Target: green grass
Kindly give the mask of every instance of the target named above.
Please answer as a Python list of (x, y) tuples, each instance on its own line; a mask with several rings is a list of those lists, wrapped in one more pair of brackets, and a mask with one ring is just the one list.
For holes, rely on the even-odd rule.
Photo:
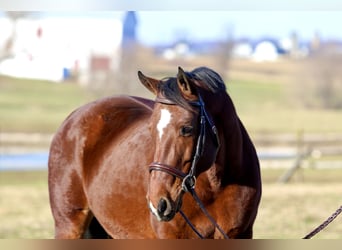
[(58, 84), (46, 81), (30, 80), (23, 80), (5, 77), (0, 77), (0, 115), (1, 119), (0, 130), (8, 132), (46, 132), (50, 133), (55, 131), (59, 125), (71, 111), (90, 100), (90, 96), (85, 90), (74, 84)]
[(256, 111), (260, 109), (260, 107), (264, 109), (269, 108), (277, 108), (280, 106), (288, 105), (286, 95), (285, 87), (282, 85), (270, 82), (243, 81), (234, 81), (227, 84), (227, 91), (232, 98), (239, 112), (247, 112)]
[[(296, 106), (289, 94), (288, 86), (284, 84), (280, 84), (272, 82), (240, 81), (236, 80), (228, 84), (227, 89), (235, 104), (238, 114), (250, 133), (259, 132), (292, 132), (303, 131), (307, 133), (314, 132), (342, 132), (342, 110), (334, 110), (306, 109)], [(75, 84), (69, 83), (58, 84), (45, 81), (22, 80), (5, 77), (0, 77), (0, 131), (5, 132), (43, 132), (50, 133), (54, 132), (71, 111), (85, 103), (95, 99), (95, 95)]]
[(238, 114), (250, 133), (257, 132), (295, 132), (302, 131), (306, 133), (329, 132), (342, 132), (342, 110), (307, 109), (299, 105), (294, 100), (290, 93), (288, 85), (271, 82), (240, 81), (230, 82), (227, 89), (235, 104)]

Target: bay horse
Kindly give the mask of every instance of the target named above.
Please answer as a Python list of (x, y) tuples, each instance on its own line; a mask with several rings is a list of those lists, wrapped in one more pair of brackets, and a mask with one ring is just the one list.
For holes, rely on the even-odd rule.
[(142, 84), (157, 97), (153, 100), (131, 96), (106, 97), (87, 104), (77, 109), (68, 116), (54, 136), (50, 147), (48, 167), (49, 198), (55, 225), (55, 238), (82, 238), (86, 237), (99, 238), (104, 237), (129, 239), (150, 238), (168, 239), (223, 238), (252, 238), (254, 224), (261, 196), (261, 181), (258, 157), (253, 144), (238, 116), (221, 77), (214, 71), (205, 67), (197, 68), (190, 72), (186, 72), (179, 66), (177, 76), (159, 80), (146, 76), (139, 71), (138, 76)]

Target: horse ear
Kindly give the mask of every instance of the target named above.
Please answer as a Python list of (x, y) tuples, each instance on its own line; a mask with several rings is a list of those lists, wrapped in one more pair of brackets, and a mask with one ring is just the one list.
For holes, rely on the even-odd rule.
[(149, 90), (156, 95), (157, 95), (158, 91), (158, 86), (160, 81), (156, 79), (145, 76), (141, 71), (138, 71), (138, 75), (139, 79), (144, 86)]
[(181, 67), (179, 67), (178, 70), (177, 79), (177, 83), (179, 88), (183, 94), (183, 96), (187, 99), (192, 100), (196, 98), (196, 94), (194, 86), (191, 79), (189, 78)]

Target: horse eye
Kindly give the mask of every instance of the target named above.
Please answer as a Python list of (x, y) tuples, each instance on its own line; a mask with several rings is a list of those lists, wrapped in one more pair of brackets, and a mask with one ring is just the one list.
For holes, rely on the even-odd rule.
[(193, 127), (191, 126), (184, 126), (182, 127), (181, 127), (180, 131), (180, 135), (183, 136), (191, 136), (193, 131)]

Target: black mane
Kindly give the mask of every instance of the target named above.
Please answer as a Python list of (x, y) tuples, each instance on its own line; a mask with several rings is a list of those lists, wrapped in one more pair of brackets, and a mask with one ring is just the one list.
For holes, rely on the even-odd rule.
[[(212, 70), (206, 67), (199, 67), (190, 72), (186, 72), (186, 74), (189, 78), (197, 80), (204, 84), (203, 88), (213, 93), (216, 93), (220, 91), (226, 91), (226, 87), (222, 79), (219, 74)], [(165, 78), (160, 86), (160, 91), (163, 96), (173, 102), (181, 106), (186, 109), (191, 110), (192, 106), (188, 102), (186, 99), (184, 99), (178, 87), (177, 82), (177, 78), (173, 77)]]
[(226, 87), (224, 82), (218, 73), (206, 67), (199, 67), (190, 72), (194, 79), (201, 81), (211, 92), (215, 93), (219, 91), (226, 91)]

